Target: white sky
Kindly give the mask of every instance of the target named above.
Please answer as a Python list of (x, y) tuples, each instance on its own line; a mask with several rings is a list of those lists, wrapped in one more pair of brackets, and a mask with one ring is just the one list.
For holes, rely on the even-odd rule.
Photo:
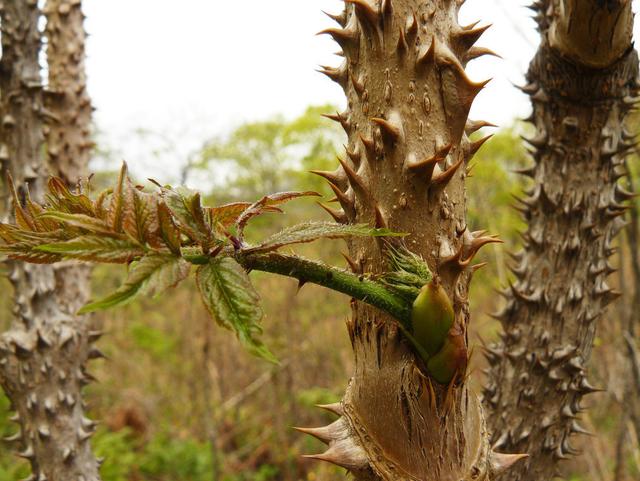
[[(328, 37), (314, 34), (334, 23), (320, 11), (339, 12), (343, 1), (337, 0), (84, 0), (89, 35), (87, 68), (90, 94), (97, 109), (95, 117), (104, 139), (136, 171), (163, 181), (175, 181), (179, 163), (208, 137), (226, 132), (242, 121), (262, 119), (278, 113), (291, 117), (300, 113), (309, 105), (329, 102), (344, 105), (342, 89), (315, 70), (319, 64), (337, 65), (341, 60), (331, 54), (339, 48)], [(477, 80), (494, 79), (475, 101), (471, 118), (480, 118), (504, 125), (528, 113), (528, 100), (511, 83), (521, 84), (538, 39), (527, 0), (469, 0), (461, 11), (461, 23), (481, 22), (494, 24), (478, 42), (502, 55), (503, 60), (487, 57), (470, 63), (470, 77)], [(162, 135), (148, 136), (144, 142), (132, 132), (142, 128)], [(640, 0), (633, 0), (637, 11)]]

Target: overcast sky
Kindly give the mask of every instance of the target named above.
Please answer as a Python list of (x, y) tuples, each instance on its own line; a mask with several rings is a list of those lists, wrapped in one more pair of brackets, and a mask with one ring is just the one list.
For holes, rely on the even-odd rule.
[[(333, 23), (321, 10), (338, 13), (343, 2), (334, 0), (85, 0), (86, 28), (89, 34), (87, 67), (90, 93), (97, 108), (95, 118), (106, 142), (138, 172), (142, 169), (162, 180), (174, 181), (178, 170), (177, 162), (209, 137), (226, 132), (242, 121), (262, 119), (278, 113), (291, 117), (301, 113), (309, 105), (329, 102), (344, 105), (342, 89), (315, 70), (319, 64), (338, 65), (341, 59), (331, 54), (338, 48), (328, 37), (314, 35)], [(502, 54), (503, 60), (488, 57), (472, 62), (468, 69), (474, 80), (494, 79), (479, 96), (472, 109), (472, 118), (480, 118), (504, 125), (528, 113), (528, 101), (511, 83), (520, 84), (538, 41), (527, 0), (469, 0), (460, 13), (462, 25), (476, 21), (494, 24), (478, 43)], [(138, 128), (162, 134), (147, 137), (145, 143), (132, 134)], [(166, 148), (166, 138), (171, 146), (154, 158), (153, 151)]]

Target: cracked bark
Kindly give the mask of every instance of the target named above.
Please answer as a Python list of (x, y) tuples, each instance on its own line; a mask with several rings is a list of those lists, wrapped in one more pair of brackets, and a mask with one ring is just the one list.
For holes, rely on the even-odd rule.
[[(460, 357), (451, 361), (466, 364), (466, 328), (469, 321), (468, 287), (473, 269), (470, 262), (478, 248), (494, 239), (466, 230), (464, 181), (468, 162), (484, 141), (471, 143), (467, 135), (486, 124), (466, 121), (471, 103), (485, 83), (472, 83), (463, 70), (468, 61), (489, 52), (473, 46), (485, 29), (459, 25), (456, 18), (462, 1), (444, 0), (429, 2), (414, 0), (347, 0), (344, 12), (332, 17), (340, 26), (324, 30), (343, 48), (345, 61), (339, 68), (323, 67), (323, 72), (343, 88), (348, 99), (348, 111), (328, 116), (342, 125), (349, 139), (344, 158), (335, 172), (319, 172), (329, 181), (341, 208), (329, 211), (336, 221), (386, 226), (398, 231), (411, 233), (406, 246), (424, 257), (432, 271), (438, 274), (454, 306), (461, 347)], [(342, 417), (328, 427), (302, 430), (330, 444), (327, 452), (312, 457), (338, 464), (352, 471), (357, 479), (412, 480), (449, 480), (488, 479), (516, 459), (491, 454), (482, 409), (474, 394), (461, 382), (447, 388), (431, 379), (397, 329), (393, 318), (361, 303), (353, 302), (353, 315), (347, 326), (354, 350), (356, 367), (342, 402), (328, 407)], [(350, 264), (360, 271), (379, 273), (386, 269), (381, 244), (369, 240), (349, 242)]]
[[(89, 440), (96, 424), (85, 417), (80, 389), (92, 379), (85, 369), (87, 360), (100, 355), (91, 345), (101, 334), (90, 331), (86, 319), (75, 317), (73, 313), (88, 298), (86, 271), (81, 268), (40, 266), (16, 263), (11, 266), (10, 278), (15, 290), (15, 316), (10, 330), (0, 337), (0, 381), (16, 412), (14, 419), (20, 424), (20, 432), (10, 440), (20, 449), (19, 455), (30, 461), (33, 481), (72, 480), (93, 481), (99, 479), (97, 462), (91, 451)], [(84, 54), (84, 34), (78, 35), (83, 26), (79, 0), (47, 2), (48, 23), (47, 32), (49, 36), (50, 84), (56, 91), (48, 93), (47, 109), (43, 107), (43, 92), (38, 59), (42, 41), (37, 26), (40, 14), (36, 1), (4, 1), (0, 7), (3, 54), (0, 63), (0, 106), (3, 121), (0, 128), (3, 169), (12, 173), (20, 200), (28, 194), (41, 201), (47, 173), (42, 153), (43, 131), (47, 131), (47, 147), (52, 171), (72, 183), (85, 174), (89, 146), (86, 142), (90, 112), (84, 84), (83, 60)], [(47, 119), (47, 129), (43, 124), (42, 118)]]
[(517, 280), (505, 291), (506, 305), (497, 316), (504, 326), (502, 341), (487, 350), (490, 368), (484, 399), (489, 410), (488, 423), (493, 433), (492, 441), (497, 449), (529, 453), (530, 458), (499, 479), (547, 481), (557, 474), (560, 462), (578, 453), (571, 445), (571, 438), (584, 432), (578, 421), (584, 396), (595, 391), (587, 379), (586, 372), (597, 323), (604, 309), (617, 295), (607, 284), (607, 277), (613, 270), (608, 260), (613, 251), (612, 240), (623, 224), (624, 202), (632, 196), (616, 182), (624, 175), (624, 158), (633, 144), (633, 136), (622, 127), (625, 116), (635, 104), (637, 91), (638, 58), (631, 45), (632, 23), (631, 2), (626, 0), (543, 0), (535, 3), (542, 43), (530, 66), (524, 91), (530, 95), (533, 106), (532, 121), (536, 128), (535, 138), (529, 139), (535, 164), (521, 173), (532, 178), (533, 183), (518, 207), (528, 224), (524, 238), (524, 250), (514, 255), (516, 263), (512, 270)]

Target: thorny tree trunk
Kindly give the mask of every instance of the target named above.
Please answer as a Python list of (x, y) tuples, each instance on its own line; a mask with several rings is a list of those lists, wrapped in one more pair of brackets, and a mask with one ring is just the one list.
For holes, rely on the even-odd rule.
[[(345, 13), (334, 17), (341, 27), (326, 30), (344, 49), (345, 61), (339, 68), (325, 68), (323, 72), (342, 86), (348, 98), (348, 110), (333, 117), (342, 124), (349, 137), (346, 155), (337, 171), (322, 173), (330, 182), (342, 209), (331, 213), (340, 222), (386, 225), (397, 231), (411, 233), (406, 246), (426, 259), (433, 273), (437, 273), (454, 304), (460, 344), (457, 360), (462, 368), (466, 363), (466, 328), (469, 320), (468, 287), (473, 267), (469, 264), (480, 245), (496, 240), (466, 230), (464, 181), (468, 161), (483, 142), (471, 143), (466, 135), (486, 124), (466, 121), (472, 101), (486, 83), (473, 83), (465, 74), (464, 65), (487, 51), (472, 46), (486, 28), (461, 27), (456, 19), (462, 1), (450, 0), (347, 0)], [(355, 371), (341, 403), (328, 407), (342, 417), (327, 428), (305, 430), (330, 444), (328, 451), (313, 457), (346, 467), (359, 479), (409, 480), (491, 480), (494, 471), (514, 459), (491, 454), (481, 405), (463, 383), (447, 388), (428, 378), (391, 317), (361, 303), (353, 303), (353, 319), (347, 324), (355, 355)], [(356, 240), (349, 245), (351, 263), (358, 271), (380, 273), (386, 268), (380, 243)]]
[[(22, 446), (20, 454), (31, 462), (33, 480), (74, 480), (93, 481), (99, 479), (97, 461), (91, 452), (89, 440), (95, 424), (84, 416), (81, 389), (90, 379), (84, 368), (86, 361), (95, 355), (90, 343), (99, 335), (89, 331), (84, 319), (74, 317), (73, 313), (86, 296), (86, 278), (80, 271), (14, 263), (10, 276), (16, 292), (15, 318), (11, 329), (0, 338), (0, 380), (15, 409), (21, 431), (13, 439)], [(56, 173), (60, 173), (69, 181), (75, 181), (86, 167), (86, 153), (77, 148), (76, 128), (81, 130), (80, 142), (85, 142), (88, 117), (82, 106), (86, 98), (83, 73), (84, 36), (74, 37), (81, 27), (80, 1), (50, 2), (49, 26), (52, 87), (59, 90), (47, 113), (42, 105), (42, 90), (38, 58), (41, 42), (37, 26), (40, 15), (36, 1), (6, 0), (0, 6), (3, 54), (0, 63), (2, 166), (14, 176), (19, 198), (24, 199), (28, 192), (33, 198), (41, 200), (46, 172), (41, 154), (43, 125), (41, 119), (45, 113), (53, 122), (48, 132), (49, 152), (58, 148), (59, 157), (51, 155)], [(73, 39), (60, 37), (67, 27)], [(76, 156), (72, 164), (69, 160), (70, 155)]]
[[(621, 265), (625, 264), (627, 250), (628, 251), (632, 274), (629, 284), (623, 287), (623, 296), (628, 292), (633, 292), (633, 296), (623, 297), (627, 308), (619, 310), (623, 313), (620, 320), (621, 339), (618, 340), (626, 361), (626, 369), (621, 372), (625, 380), (622, 399), (620, 401), (623, 412), (619, 424), (618, 437), (616, 447), (616, 462), (614, 472), (614, 480), (618, 481), (624, 479), (626, 475), (630, 425), (634, 425), (634, 431), (640, 442), (640, 357), (637, 346), (636, 327), (640, 305), (640, 260), (638, 256), (638, 240), (639, 228), (637, 203), (634, 199), (629, 206), (629, 222), (625, 230), (627, 235), (626, 250), (622, 248), (619, 255)], [(635, 189), (629, 167), (628, 159), (625, 159), (624, 165), (627, 178), (627, 189), (633, 193)], [(620, 273), (622, 278), (624, 274), (621, 268)]]
[(528, 85), (523, 89), (531, 96), (536, 136), (528, 142), (533, 146), (534, 165), (522, 173), (533, 178), (533, 185), (521, 203), (521, 210), (528, 223), (523, 251), (514, 256), (518, 263), (513, 270), (517, 280), (506, 292), (506, 306), (498, 316), (506, 330), (501, 343), (487, 350), (491, 366), (484, 399), (491, 411), (488, 420), (496, 449), (529, 453), (530, 458), (500, 479), (543, 481), (551, 479), (558, 470), (558, 462), (577, 453), (570, 443), (571, 436), (584, 432), (578, 421), (583, 396), (595, 391), (586, 378), (586, 366), (590, 356), (597, 322), (606, 306), (618, 296), (607, 285), (606, 278), (613, 270), (608, 261), (613, 237), (622, 226), (623, 202), (631, 196), (616, 183), (624, 173), (623, 160), (633, 143), (632, 136), (623, 129), (623, 120), (636, 101), (638, 57), (631, 47), (632, 12), (630, 0), (543, 0), (535, 3), (542, 42), (528, 73)]

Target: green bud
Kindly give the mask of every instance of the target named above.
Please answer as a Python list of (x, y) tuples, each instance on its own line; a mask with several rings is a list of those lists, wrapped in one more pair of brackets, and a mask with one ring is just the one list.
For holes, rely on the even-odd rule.
[(467, 352), (464, 335), (458, 327), (451, 329), (443, 345), (442, 349), (427, 362), (427, 368), (431, 376), (440, 384), (449, 384), (457, 373), (464, 374), (467, 364)]
[(424, 285), (420, 291), (413, 304), (411, 317), (413, 336), (429, 355), (432, 356), (439, 352), (442, 348), (448, 333), (454, 322), (454, 313), (452, 304), (446, 292), (436, 277), (429, 283)]

